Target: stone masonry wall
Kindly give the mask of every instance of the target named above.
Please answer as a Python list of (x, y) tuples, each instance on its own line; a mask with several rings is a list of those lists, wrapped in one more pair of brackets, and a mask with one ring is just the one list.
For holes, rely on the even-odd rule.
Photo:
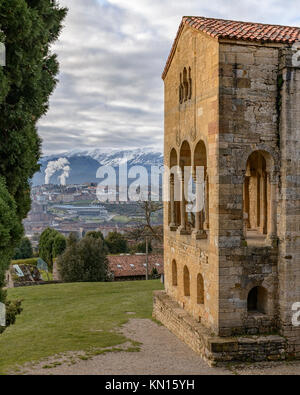
[(154, 293), (154, 302), (153, 317), (161, 322), (173, 333), (190, 347), (206, 361), (210, 366), (218, 366), (230, 362), (256, 362), (268, 360), (273, 361), (285, 360), (288, 357), (286, 340), (282, 337), (277, 335), (261, 336), (248, 336), (240, 337), (222, 338), (215, 336), (201, 324), (196, 322), (193, 318), (163, 291), (159, 291)]
[[(165, 164), (169, 166), (170, 151), (174, 148), (179, 159), (181, 145), (184, 141), (188, 142), (193, 153), (197, 144), (201, 140), (205, 143), (209, 165), (210, 189), (210, 232), (207, 240), (196, 241), (190, 236), (179, 235), (176, 231), (171, 233), (168, 224), (168, 208), (166, 203), (164, 224), (165, 234), (164, 254), (165, 258), (165, 281), (166, 291), (197, 320), (201, 319), (202, 323), (217, 332), (218, 328), (218, 254), (214, 241), (218, 227), (217, 208), (214, 198), (217, 194), (215, 181), (218, 173), (217, 164), (218, 95), (219, 91), (218, 73), (219, 53), (217, 40), (208, 38), (206, 34), (198, 33), (187, 27), (183, 31), (170, 68), (165, 81)], [(179, 105), (179, 92), (180, 74), (185, 67), (191, 67), (193, 85), (192, 99)], [(205, 286), (205, 305), (197, 305), (197, 297), (196, 280), (199, 273), (203, 275)], [(186, 264), (190, 272), (191, 290), (191, 297), (185, 297), (183, 287), (183, 271)], [(175, 258), (178, 272), (178, 284), (175, 288), (172, 284), (172, 262)]]
[[(165, 203), (165, 270), (166, 292), (191, 319), (210, 332), (223, 338), (241, 335), (280, 333), (286, 337), (289, 343), (289, 353), (293, 356), (300, 356), (300, 328), (292, 325), (292, 305), (300, 300), (300, 214), (299, 189), (300, 165), (299, 161), (300, 103), (300, 69), (291, 64), (291, 50), (280, 44), (250, 44), (245, 42), (217, 40), (186, 26), (182, 32), (170, 67), (165, 79), (165, 164), (169, 166), (171, 149), (175, 149), (179, 160), (181, 145), (187, 141), (193, 153), (198, 142), (203, 141), (207, 149), (209, 184), (209, 212), (210, 222), (206, 240), (195, 240), (192, 235), (183, 235), (169, 228), (169, 205)], [(248, 157), (257, 150), (265, 157), (268, 179), (266, 195), (268, 199), (267, 214), (268, 218), (267, 231), (276, 225), (278, 238), (267, 239), (266, 243), (254, 246), (247, 243), (244, 229), (243, 188)], [(159, 297), (155, 303), (155, 315), (173, 331), (179, 331), (178, 336), (195, 338), (190, 330), (185, 336), (187, 317), (182, 320), (181, 312), (175, 320), (172, 311), (161, 306)], [(247, 298), (251, 289), (259, 285), (267, 290), (266, 314), (249, 314), (247, 308)], [(179, 98), (180, 75), (184, 67), (191, 68), (192, 88), (192, 98), (180, 105)], [(262, 351), (255, 341), (243, 345), (241, 340), (235, 350), (253, 349), (261, 356), (277, 350)], [(197, 277), (199, 273), (204, 277), (204, 304), (197, 304)], [(190, 275), (190, 296), (184, 296), (184, 265), (188, 267)], [(176, 286), (172, 284), (172, 260), (177, 262), (178, 281)], [(255, 185), (250, 184), (250, 199), (255, 193)], [(258, 216), (254, 209), (252, 216)], [(164, 313), (159, 313), (158, 305)]]
[(279, 273), (279, 298), (280, 326), (282, 334), (289, 339), (289, 350), (291, 354), (300, 357), (300, 326), (296, 327), (292, 325), (292, 308), (294, 303), (300, 302), (300, 67), (295, 67), (292, 61), (292, 51), (282, 50), (280, 60), (281, 92), (280, 148), (281, 152), (281, 184), (279, 222), (278, 232), (280, 241), (279, 246), (279, 259), (278, 263)]
[[(243, 45), (239, 43), (227, 42), (220, 42), (220, 117), (219, 140), (219, 230), (218, 246), (219, 250), (220, 313), (219, 317), (220, 335), (226, 336), (247, 331), (269, 331), (276, 327), (276, 307), (278, 299), (277, 262), (277, 249), (272, 247), (266, 248), (259, 248), (255, 251), (244, 243), (243, 214), (243, 186), (247, 160), (252, 152), (257, 151), (267, 152), (273, 159), (273, 168), (269, 165), (268, 171), (278, 170), (279, 144), (277, 99), (278, 101), (278, 85), (279, 48), (262, 45)], [(247, 294), (254, 286), (262, 286), (267, 289), (269, 302), (268, 314), (260, 320), (247, 319)]]

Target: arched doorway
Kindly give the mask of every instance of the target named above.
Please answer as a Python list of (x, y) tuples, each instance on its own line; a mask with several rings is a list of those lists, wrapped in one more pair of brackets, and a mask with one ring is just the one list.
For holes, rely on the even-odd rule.
[(268, 293), (266, 289), (260, 286), (256, 286), (250, 290), (247, 300), (247, 307), (248, 313), (256, 313), (267, 314), (268, 297)]

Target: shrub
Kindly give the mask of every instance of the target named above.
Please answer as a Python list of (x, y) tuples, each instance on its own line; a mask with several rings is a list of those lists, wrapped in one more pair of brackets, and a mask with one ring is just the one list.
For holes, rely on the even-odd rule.
[(107, 280), (108, 274), (108, 270), (107, 249), (102, 239), (96, 239), (92, 237), (87, 237), (77, 242), (73, 241), (67, 248), (65, 251), (57, 260), (58, 269), (60, 273), (61, 277), (64, 282), (102, 282)]
[[(6, 327), (15, 324), (16, 318), (17, 315), (21, 314), (22, 310), (23, 310), (21, 306), (22, 302), (21, 300), (17, 300), (13, 301), (6, 301), (5, 305), (6, 307)], [(0, 327), (0, 334), (4, 332), (5, 328), (4, 327)]]
[(158, 272), (157, 268), (154, 267), (152, 270), (151, 275), (150, 274), (151, 279), (156, 279), (160, 278), (160, 276)]
[(31, 259), (26, 259), (14, 260), (11, 262), (13, 266), (14, 265), (24, 265), (37, 266), (38, 258), (29, 258)]

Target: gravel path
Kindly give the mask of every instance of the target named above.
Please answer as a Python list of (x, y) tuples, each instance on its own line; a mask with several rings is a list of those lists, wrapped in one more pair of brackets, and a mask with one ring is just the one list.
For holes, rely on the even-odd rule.
[(150, 320), (132, 319), (123, 327), (122, 331), (128, 338), (142, 343), (141, 352), (111, 352), (101, 355), (96, 356), (88, 360), (77, 360), (71, 364), (66, 362), (64, 358), (52, 358), (47, 363), (62, 364), (51, 369), (45, 369), (45, 361), (33, 367), (29, 368), (22, 372), (26, 374), (51, 375), (133, 375), (184, 375), (188, 374), (195, 375), (219, 375), (242, 374), (300, 374), (300, 363), (294, 364), (282, 364), (243, 366), (239, 369), (235, 368), (228, 369), (224, 368), (211, 368), (195, 353), (187, 346), (179, 340), (163, 326), (160, 326)]

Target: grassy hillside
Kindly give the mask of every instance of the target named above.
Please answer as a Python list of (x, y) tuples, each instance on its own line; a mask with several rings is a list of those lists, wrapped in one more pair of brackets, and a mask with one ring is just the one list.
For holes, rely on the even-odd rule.
[[(117, 329), (131, 317), (144, 318), (151, 318), (152, 306), (152, 294), (154, 290), (163, 288), (159, 281), (138, 282), (65, 284), (40, 286), (9, 290), (9, 299), (23, 299), (23, 313), (18, 317), (16, 325), (9, 328), (0, 337), (0, 374), (4, 374), (18, 364), (19, 365), (32, 361), (37, 361), (49, 356), (68, 351), (86, 351), (119, 345), (124, 343), (128, 340), (122, 335), (117, 333)], [(128, 315), (127, 312), (135, 312), (137, 315)]]

